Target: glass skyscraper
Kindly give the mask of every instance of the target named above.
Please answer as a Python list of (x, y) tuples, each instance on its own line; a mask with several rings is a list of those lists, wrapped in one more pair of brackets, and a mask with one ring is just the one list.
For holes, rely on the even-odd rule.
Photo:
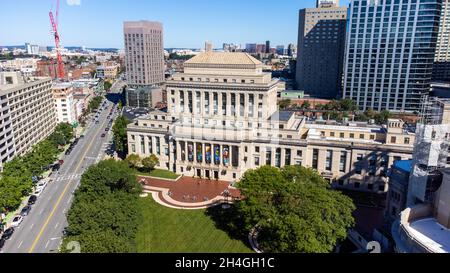
[(386, 109), (397, 112), (406, 111), (420, 111), (423, 98), (429, 93), (437, 41), (442, 0), (354, 0), (350, 3), (344, 72), (344, 86), (343, 97), (355, 100), (362, 111), (371, 108), (378, 111)]

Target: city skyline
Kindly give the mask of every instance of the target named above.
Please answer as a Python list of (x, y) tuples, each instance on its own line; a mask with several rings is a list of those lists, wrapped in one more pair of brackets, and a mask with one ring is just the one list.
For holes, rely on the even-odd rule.
[[(232, 0), (225, 3), (216, 3), (212, 5), (206, 0), (191, 1), (188, 5), (180, 0), (169, 1), (155, 0), (148, 1), (140, 0), (135, 0), (132, 5), (125, 5), (130, 2), (98, 0), (94, 1), (72, 0), (61, 1), (60, 21), (59, 25), (62, 46), (85, 46), (89, 48), (123, 48), (122, 25), (124, 21), (143, 20), (160, 21), (165, 29), (164, 44), (166, 48), (203, 48), (205, 40), (211, 41), (214, 48), (221, 48), (223, 43), (236, 43), (244, 45), (249, 42), (263, 43), (270, 39), (272, 46), (281, 45), (296, 44), (297, 39), (298, 13), (300, 9), (315, 6), (316, 0), (299, 1), (285, 0), (277, 1), (277, 5), (273, 6), (269, 9), (259, 4), (255, 0), (245, 1)], [(25, 0), (21, 1), (6, 1), (3, 5), (3, 9), (13, 11), (0, 17), (0, 24), (10, 26), (0, 29), (0, 46), (13, 46), (22, 45), (27, 42), (44, 46), (53, 46), (53, 39), (50, 33), (50, 24), (48, 16), (48, 12), (53, 8), (51, 0), (45, 2), (39, 1)], [(283, 20), (278, 24), (276, 14), (283, 14)], [(348, 5), (349, 0), (340, 2), (341, 6)], [(105, 35), (97, 35), (99, 30)], [(258, 28), (265, 31), (253, 31)]]

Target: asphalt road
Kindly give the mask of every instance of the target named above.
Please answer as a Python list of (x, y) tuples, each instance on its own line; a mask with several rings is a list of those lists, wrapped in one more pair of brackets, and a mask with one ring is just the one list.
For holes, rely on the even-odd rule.
[[(99, 124), (89, 123), (83, 137), (73, 149), (70, 155), (65, 156), (64, 163), (61, 167), (59, 173), (54, 173), (49, 178), (53, 181), (48, 184), (46, 188), (38, 198), (37, 202), (32, 207), (30, 214), (26, 216), (20, 226), (15, 231), (11, 238), (6, 242), (0, 253), (44, 253), (57, 252), (61, 244), (64, 229), (67, 225), (66, 214), (71, 206), (73, 198), (73, 194), (78, 186), (82, 175), (87, 168), (104, 158), (105, 151), (112, 142), (112, 131), (105, 132), (105, 128), (108, 126), (109, 120), (107, 117), (109, 113), (114, 106), (113, 102), (108, 101), (107, 109), (102, 111), (99, 120)], [(111, 90), (118, 92), (121, 84), (116, 84)], [(116, 118), (118, 114), (113, 114), (112, 119)], [(101, 137), (102, 133), (106, 133), (106, 137)]]

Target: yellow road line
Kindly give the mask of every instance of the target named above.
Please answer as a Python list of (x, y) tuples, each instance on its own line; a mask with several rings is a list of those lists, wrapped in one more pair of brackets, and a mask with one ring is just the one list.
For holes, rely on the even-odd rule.
[[(59, 197), (50, 214), (47, 218), (44, 224), (29, 250), (28, 253), (33, 253), (34, 249), (39, 241), (39, 240), (56, 210), (59, 205), (69, 186), (72, 184), (73, 180), (70, 180), (68, 184), (66, 186), (64, 190)], [(85, 158), (88, 152), (95, 140), (95, 138), (94, 137), (90, 143), (89, 143), (88, 147), (81, 158)], [(76, 168), (75, 169), (75, 174), (78, 171), (83, 160), (80, 160)], [(104, 124), (105, 124), (106, 120), (105, 120), (99, 128), (103, 128)], [(99, 133), (100, 130), (97, 130), (96, 134), (94, 136)]]

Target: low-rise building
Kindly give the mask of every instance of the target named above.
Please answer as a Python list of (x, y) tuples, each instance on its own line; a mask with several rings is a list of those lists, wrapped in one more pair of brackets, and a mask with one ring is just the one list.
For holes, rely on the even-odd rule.
[(96, 71), (97, 73), (97, 78), (103, 79), (112, 80), (116, 79), (118, 75), (120, 67), (119, 65), (113, 62), (106, 62), (99, 66), (98, 66)]
[(387, 170), (395, 160), (411, 158), (415, 134), (405, 127), (401, 120), (390, 120), (385, 126), (377, 126), (364, 123), (309, 122), (307, 118), (288, 112), (277, 110), (277, 93), (280, 87), (280, 80), (272, 79), (271, 74), (262, 72), (262, 63), (246, 53), (209, 52), (198, 55), (184, 64), (184, 73), (175, 74), (166, 84), (168, 107), (167, 112), (155, 111), (137, 119), (128, 126), (128, 152), (142, 156), (157, 155), (160, 161), (160, 167), (188, 176), (204, 177), (232, 182), (238, 181), (247, 170), (266, 165), (281, 167), (288, 165), (301, 165), (314, 168), (337, 187), (354, 189), (362, 191), (383, 192), (387, 191)]

